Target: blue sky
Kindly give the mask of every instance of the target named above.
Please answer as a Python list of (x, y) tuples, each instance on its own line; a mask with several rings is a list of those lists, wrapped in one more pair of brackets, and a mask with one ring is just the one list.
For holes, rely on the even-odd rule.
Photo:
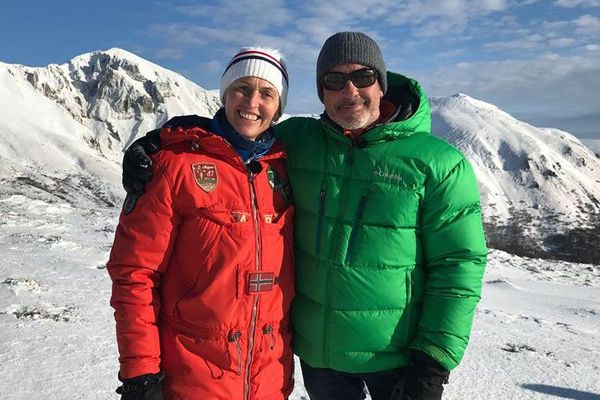
[(247, 45), (259, 45), (280, 48), (286, 56), (291, 77), (290, 96), (286, 113), (319, 113), (323, 108), (316, 95), (314, 71), (318, 51), (326, 38), (337, 31), (350, 30), (364, 31), (376, 39), (382, 48), (388, 69), (418, 79), (429, 96), (446, 96), (461, 92), (496, 105), (503, 110), (537, 125), (562, 128), (581, 137), (600, 137), (600, 0), (425, 0), (421, 1), (375, 0), (316, 0), (294, 1), (271, 0), (173, 1), (149, 1), (133, 0), (90, 2), (70, 1), (14, 1), (0, 2), (0, 61), (35, 66), (44, 66), (51, 63), (61, 64), (80, 54), (116, 47), (123, 48), (160, 65), (180, 73), (207, 89), (217, 88), (222, 69), (237, 48)]

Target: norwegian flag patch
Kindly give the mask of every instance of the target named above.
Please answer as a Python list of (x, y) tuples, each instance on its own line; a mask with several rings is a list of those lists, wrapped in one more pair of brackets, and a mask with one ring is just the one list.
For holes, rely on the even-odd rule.
[(274, 272), (253, 272), (248, 274), (247, 279), (247, 293), (258, 293), (262, 292), (271, 291), (275, 282)]

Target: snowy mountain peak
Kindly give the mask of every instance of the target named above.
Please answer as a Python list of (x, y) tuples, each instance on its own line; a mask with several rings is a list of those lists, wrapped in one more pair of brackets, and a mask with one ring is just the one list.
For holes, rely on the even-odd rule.
[[(159, 126), (171, 116), (184, 114), (213, 115), (220, 106), (217, 92), (204, 90), (182, 76), (152, 63), (125, 50), (115, 48), (79, 55), (63, 65), (52, 64), (41, 69), (0, 63), (0, 107), (7, 117), (0, 121), (0, 170), (5, 171), (4, 192), (47, 199), (61, 198), (76, 206), (87, 201), (115, 205), (124, 194), (120, 186), (120, 164), (123, 149), (138, 136)], [(479, 181), (487, 234), (491, 246), (523, 255), (573, 257), (587, 263), (591, 257), (600, 258), (600, 252), (580, 251), (581, 247), (600, 249), (600, 244), (592, 246), (591, 241), (600, 239), (600, 160), (574, 136), (555, 129), (537, 128), (518, 120), (494, 106), (461, 93), (448, 97), (431, 99), (433, 133), (446, 139), (464, 152), (473, 165)]]
[(103, 51), (96, 51), (80, 55), (74, 58), (62, 66), (70, 71), (85, 70), (93, 69), (89, 72), (98, 72), (104, 70), (107, 66), (111, 69), (115, 71), (121, 70), (135, 80), (141, 80), (152, 79), (152, 77), (168, 77), (176, 79), (182, 76), (142, 58), (126, 50), (118, 48), (111, 48)]
[(219, 100), (211, 93), (199, 87), (182, 76), (143, 59), (127, 51), (117, 48), (113, 48), (105, 51), (99, 51), (83, 54), (62, 65), (52, 64), (42, 68), (34, 68), (19, 66), (8, 66), (15, 77), (20, 76), (34, 87), (43, 96), (61, 105), (71, 117), (89, 130), (90, 134), (86, 139), (90, 146), (113, 160), (120, 157), (121, 149), (131, 142), (137, 135), (161, 125), (170, 115), (179, 114), (191, 110), (200, 115), (212, 115), (220, 106)]
[(7, 178), (3, 179), (4, 193), (34, 196), (50, 201), (65, 200), (74, 205), (80, 205), (90, 201), (95, 204), (116, 205), (123, 194), (119, 181), (122, 152), (136, 137), (160, 126), (171, 116), (191, 113), (206, 116), (213, 115), (220, 106), (220, 101), (214, 92), (208, 92), (180, 75), (156, 65), (122, 49), (111, 49), (79, 55), (63, 65), (53, 64), (40, 68), (0, 63), (0, 108), (5, 116), (0, 122), (0, 169)]
[[(534, 256), (554, 247), (557, 236), (563, 236), (575, 226), (594, 232), (600, 228), (600, 159), (571, 134), (556, 129), (538, 128), (518, 120), (494, 106), (462, 94), (445, 98), (432, 98), (432, 132), (454, 144), (464, 152), (474, 166), (482, 192), (483, 211), (488, 230), (488, 236), (501, 227), (497, 240), (510, 240), (513, 251), (516, 246), (531, 246), (530, 250), (523, 253)], [(507, 234), (508, 227), (517, 233)], [(525, 238), (533, 238), (529, 243)]]

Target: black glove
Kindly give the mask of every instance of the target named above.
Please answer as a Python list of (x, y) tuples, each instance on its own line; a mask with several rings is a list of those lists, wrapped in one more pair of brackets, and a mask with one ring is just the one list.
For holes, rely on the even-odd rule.
[(397, 385), (392, 394), (391, 400), (441, 400), (443, 391), (443, 384), (448, 383), (449, 371), (445, 369), (436, 361), (428, 355), (422, 352), (412, 350), (411, 356), (416, 365), (408, 368), (405, 379)]
[(152, 173), (151, 168), (152, 162), (149, 156), (161, 149), (160, 136), (160, 130), (149, 131), (145, 136), (134, 141), (124, 154), (123, 163), (122, 184), (127, 193), (127, 197), (124, 204), (124, 212), (127, 214), (133, 210), (138, 198), (145, 192), (145, 184), (152, 179)]
[(116, 393), (121, 395), (121, 400), (163, 400), (162, 391), (162, 382), (165, 376), (163, 372), (156, 374), (147, 374), (132, 378), (122, 380), (123, 384), (116, 389)]

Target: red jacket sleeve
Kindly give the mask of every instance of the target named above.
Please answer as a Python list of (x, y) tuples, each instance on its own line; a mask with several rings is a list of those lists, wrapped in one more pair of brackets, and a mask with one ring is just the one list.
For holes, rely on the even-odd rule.
[(112, 283), (111, 305), (115, 310), (116, 329), (120, 366), (120, 377), (124, 379), (150, 373), (158, 373), (160, 368), (160, 339), (157, 324), (161, 302), (159, 290), (162, 273), (165, 271), (179, 219), (173, 209), (173, 198), (172, 189), (164, 170), (155, 159), (153, 166), (153, 180), (147, 184), (145, 193), (139, 198), (133, 211), (126, 215), (122, 211), (107, 267)]

